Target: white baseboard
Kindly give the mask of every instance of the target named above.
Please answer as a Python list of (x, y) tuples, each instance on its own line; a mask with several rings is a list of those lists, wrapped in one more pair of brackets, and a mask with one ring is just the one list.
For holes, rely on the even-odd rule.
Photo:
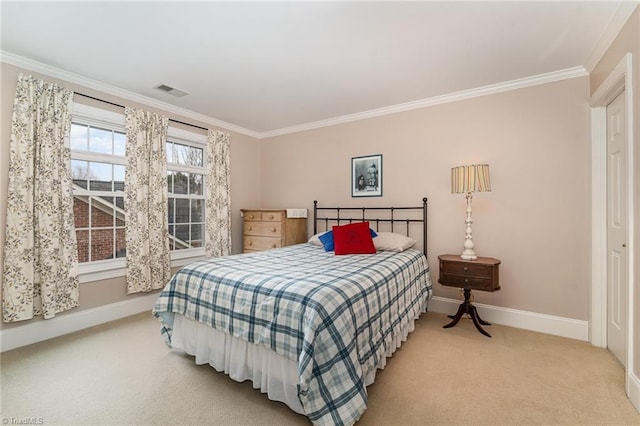
[[(571, 338), (584, 341), (588, 341), (589, 331), (589, 325), (588, 321), (584, 321), (561, 317), (482, 304), (474, 303), (481, 317), (489, 322), (534, 331), (554, 335)], [(448, 314), (454, 314), (457, 310), (462, 300), (452, 299), (434, 296), (430, 302), (428, 307), (429, 311)]]
[[(2, 352), (84, 329), (146, 311), (151, 311), (157, 297), (156, 293), (136, 298), (74, 313), (58, 316), (52, 319), (40, 321), (17, 327), (0, 330), (0, 351)], [(480, 304), (475, 304), (482, 318), (490, 322), (555, 335), (581, 340), (588, 341), (588, 322), (512, 309)], [(456, 312), (461, 300), (449, 299), (436, 296), (429, 303), (429, 310), (434, 312), (450, 314)], [(636, 393), (640, 396), (640, 390)]]
[(158, 296), (157, 292), (145, 296), (137, 297), (132, 299), (64, 315), (57, 316), (51, 319), (34, 322), (21, 326), (0, 330), (0, 352), (6, 351), (60, 336), (146, 311), (150, 312)]
[(640, 378), (631, 372), (628, 377), (629, 381), (628, 397), (635, 408), (640, 413)]

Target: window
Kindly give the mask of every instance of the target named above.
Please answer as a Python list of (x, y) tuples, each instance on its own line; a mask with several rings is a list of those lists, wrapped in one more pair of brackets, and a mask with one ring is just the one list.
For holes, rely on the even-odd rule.
[[(81, 282), (85, 282), (125, 275), (126, 261), (124, 191), (126, 155), (125, 115), (75, 103), (70, 136), (71, 160), (71, 170), (74, 188), (74, 219), (78, 248), (79, 269)], [(172, 266), (178, 266), (200, 258), (204, 255), (204, 239), (205, 203), (204, 196), (206, 136), (183, 130), (169, 127), (167, 144), (167, 167), (169, 242), (171, 251)]]
[[(205, 162), (205, 145), (198, 143), (197, 139), (203, 140), (207, 139), (192, 133), (175, 130), (171, 131), (166, 145), (167, 159), (168, 214), (170, 249), (174, 251), (193, 248), (204, 247), (204, 220), (205, 200), (204, 196)], [(185, 136), (191, 135), (191, 140), (185, 140)]]
[(70, 137), (71, 159), (71, 171), (74, 188), (74, 219), (78, 249), (78, 263), (95, 262), (126, 257), (125, 245), (124, 182), (126, 159), (125, 154), (126, 136), (124, 132), (124, 118), (119, 114), (105, 114), (100, 120), (89, 114), (77, 114), (74, 108)]

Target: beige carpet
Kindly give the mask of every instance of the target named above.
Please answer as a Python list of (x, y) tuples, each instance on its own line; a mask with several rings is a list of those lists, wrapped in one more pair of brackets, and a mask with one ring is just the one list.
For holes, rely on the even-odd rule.
[[(369, 408), (358, 425), (423, 425), (427, 424), (516, 425), (592, 424), (640, 425), (640, 417), (624, 394), (624, 372), (611, 354), (588, 343), (496, 325), (488, 327), (493, 339), (480, 335), (467, 318), (451, 329), (441, 329), (448, 319), (441, 314), (427, 313), (417, 321), (415, 330), (378, 375), (375, 384), (369, 387)], [(4, 353), (1, 360), (1, 415), (3, 424), (18, 424), (26, 419), (46, 425), (120, 425), (131, 424), (168, 425), (200, 425), (309, 424), (306, 418), (295, 414), (282, 404), (270, 401), (247, 382), (238, 383), (206, 366), (196, 366), (192, 357), (173, 352), (163, 344), (157, 321), (147, 313)]]

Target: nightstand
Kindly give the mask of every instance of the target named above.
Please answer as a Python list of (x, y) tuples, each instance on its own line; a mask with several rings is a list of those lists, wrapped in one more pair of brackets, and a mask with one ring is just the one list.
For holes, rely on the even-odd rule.
[(459, 255), (442, 255), (438, 256), (439, 262), (439, 277), (438, 282), (443, 285), (453, 287), (462, 288), (464, 292), (464, 302), (460, 305), (456, 314), (449, 317), (453, 320), (442, 328), (449, 328), (455, 326), (464, 314), (468, 314), (479, 331), (486, 336), (491, 337), (491, 335), (482, 328), (482, 325), (490, 325), (490, 323), (484, 321), (479, 317), (476, 307), (470, 302), (471, 290), (476, 290), (493, 292), (500, 290), (499, 279), (499, 265), (501, 261), (495, 258), (479, 257), (473, 261), (462, 260)]

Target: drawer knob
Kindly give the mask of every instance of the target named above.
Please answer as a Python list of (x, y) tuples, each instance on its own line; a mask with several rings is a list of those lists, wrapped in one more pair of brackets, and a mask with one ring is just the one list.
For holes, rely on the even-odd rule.
[(270, 219), (274, 219), (274, 216), (272, 215), (269, 216)]
[(466, 283), (464, 284), (468, 284), (469, 282), (469, 280), (465, 278), (464, 282)]
[(276, 244), (274, 242), (272, 245), (272, 248), (276, 248)]
[(271, 230), (272, 232), (276, 232), (276, 228), (274, 227), (272, 227)]
[(254, 215), (250, 215), (250, 218), (253, 219), (254, 217)]
[(252, 229), (251, 225), (250, 227), (249, 225), (248, 230), (251, 231)]
[(248, 244), (250, 246), (254, 243), (251, 241), (249, 241)]
[(465, 273), (466, 272), (468, 271), (468, 267), (465, 266), (463, 269)]

